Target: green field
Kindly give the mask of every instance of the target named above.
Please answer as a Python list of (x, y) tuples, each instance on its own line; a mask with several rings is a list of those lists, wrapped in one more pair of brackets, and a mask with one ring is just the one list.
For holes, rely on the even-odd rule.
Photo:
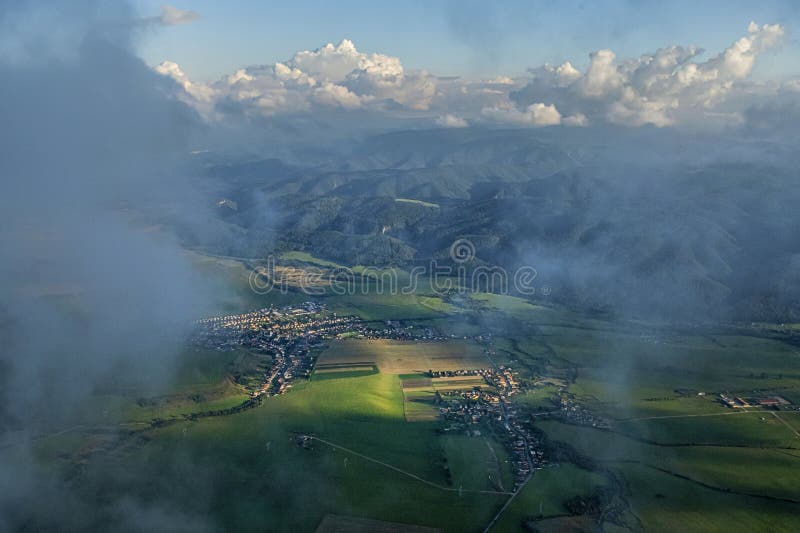
[[(567, 443), (605, 467), (621, 472), (629, 483), (638, 483), (639, 479), (629, 479), (628, 475), (635, 471), (637, 476), (648, 475), (662, 481), (666, 478), (674, 480), (663, 485), (652, 484), (647, 493), (659, 494), (658, 499), (683, 501), (682, 494), (674, 494), (669, 491), (677, 485), (690, 485), (698, 492), (734, 495), (748, 505), (737, 510), (738, 516), (744, 519), (744, 523), (756, 523), (765, 511), (774, 507), (787, 508), (800, 508), (800, 478), (796, 475), (800, 459), (800, 454), (782, 449), (754, 448), (731, 446), (724, 443), (716, 446), (664, 446), (644, 443), (611, 431), (545, 421), (538, 424), (553, 439)], [(714, 520), (708, 518), (685, 530), (700, 531)], [(629, 495), (635, 501), (643, 495), (632, 490)], [(721, 522), (719, 529), (731, 526), (726, 522)], [(775, 523), (778, 528), (783, 524), (784, 517)], [(685, 510), (696, 515), (701, 510)], [(787, 502), (794, 499), (797, 503)]]
[(513, 486), (513, 482), (507, 462), (507, 454), (504, 448), (486, 436), (472, 437), (461, 435), (448, 435), (441, 438), (441, 442), (447, 458), (453, 486), (464, 489), (510, 491)]
[(557, 468), (549, 468), (538, 472), (521, 492), (496, 525), (495, 531), (518, 531), (522, 522), (528, 518), (540, 519), (555, 516), (562, 516), (569, 513), (564, 506), (564, 501), (571, 497), (590, 494), (594, 488), (601, 485), (603, 481), (601, 476), (580, 469), (570, 464), (566, 464)]
[[(289, 394), (267, 400), (261, 407), (238, 414), (176, 424), (152, 432), (146, 444), (124, 455), (115, 453), (100, 458), (89, 474), (99, 483), (107, 476), (123, 476), (130, 469), (151, 475), (171, 485), (135, 487), (144, 494), (162, 491), (182, 505), (190, 506), (197, 493), (195, 482), (181, 479), (181, 464), (203, 464), (207, 483), (226, 490), (212, 493), (214, 514), (207, 519), (222, 521), (227, 529), (244, 530), (260, 529), (285, 530), (312, 531), (326, 514), (342, 514), (439, 527), (447, 531), (464, 531), (486, 522), (504, 499), (501, 495), (458, 493), (444, 467), (448, 464), (457, 465), (459, 479), (475, 480), (486, 476), (486, 444), (474, 447), (456, 446), (436, 436), (434, 423), (406, 423), (403, 414), (403, 398), (398, 375), (376, 374), (370, 376), (308, 382), (298, 386)], [(311, 434), (421, 477), (439, 487), (434, 487), (353, 454), (317, 442), (308, 450), (294, 443), (293, 436), (299, 432)], [(473, 464), (480, 472), (470, 472)]]
[(748, 532), (759, 531), (792, 532), (800, 529), (800, 516), (797, 505), (758, 499), (708, 489), (692, 482), (639, 465), (623, 465), (621, 470), (627, 480), (632, 509), (647, 531), (666, 532), (679, 531)]
[[(480, 377), (431, 378), (423, 374), (431, 369), (489, 368), (484, 345), (463, 338), (492, 332), (493, 361), (516, 369), (528, 390), (514, 397), (514, 407), (526, 412), (553, 411), (560, 397), (568, 397), (608, 423), (604, 430), (536, 416), (535, 424), (555, 449), (566, 445), (575, 455), (563, 454), (535, 474), (501, 516), (493, 531), (519, 531), (524, 523), (541, 531), (596, 527), (597, 515), (569, 516), (568, 500), (588, 497), (618, 479), (627, 525), (636, 531), (800, 531), (800, 413), (752, 408), (746, 412), (729, 409), (718, 402), (718, 393), (752, 396), (780, 395), (795, 403), (800, 397), (797, 348), (770, 334), (770, 330), (678, 330), (659, 325), (610, 321), (512, 297), (482, 294), (441, 296), (424, 291), (407, 295), (369, 294), (320, 296), (331, 312), (359, 315), (381, 327), (384, 320), (399, 320), (454, 336), (452, 340), (415, 342), (349, 338), (328, 341), (310, 381), (297, 382), (288, 394), (265, 399), (260, 406), (237, 414), (186, 420), (188, 414), (231, 408), (249, 397), (233, 377), (237, 373), (257, 374), (266, 361), (248, 352), (189, 351), (180, 357), (169, 382), (156, 391), (129, 389), (120, 378), (98, 389), (80, 424), (37, 438), (37, 457), (58, 466), (90, 499), (101, 493), (109, 502), (131, 497), (179, 509), (219, 530), (314, 531), (327, 514), (435, 527), (447, 531), (482, 531), (509, 496), (475, 491), (509, 491), (513, 486), (508, 450), (484, 423), (478, 436), (444, 433), (433, 392), (486, 387)], [(255, 295), (247, 286), (248, 269), (239, 260), (194, 255), (200, 271), (230, 288), (218, 304), (221, 313), (303, 301), (309, 297), (296, 292)], [(329, 266), (302, 254), (291, 254), (286, 260)], [(314, 436), (307, 448), (297, 443), (299, 433)], [(171, 422), (161, 427), (149, 427), (154, 418)], [(605, 523), (604, 530), (615, 531), (615, 524)]]
[(404, 404), (404, 415), (406, 420), (410, 422), (429, 421), (433, 421), (437, 419), (439, 415), (438, 407), (434, 403), (434, 392), (429, 390), (411, 389), (403, 388)]

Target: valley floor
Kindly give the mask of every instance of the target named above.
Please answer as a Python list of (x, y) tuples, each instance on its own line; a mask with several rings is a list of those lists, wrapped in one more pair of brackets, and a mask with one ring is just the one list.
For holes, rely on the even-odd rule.
[[(254, 395), (247, 382), (233, 378), (264, 372), (270, 363), (242, 350), (189, 350), (172, 394), (142, 398), (128, 392), (107, 392), (96, 400), (104, 406), (103, 416), (86, 414), (84, 422), (40, 437), (36, 444), (42, 464), (55, 464), (69, 484), (88, 497), (101, 491), (109, 501), (133, 495), (199, 519), (212, 530), (267, 531), (323, 531), (332, 524), (374, 520), (393, 524), (391, 531), (499, 531), (584, 529), (644, 531), (800, 531), (800, 384), (796, 348), (789, 340), (761, 332), (723, 328), (683, 329), (609, 322), (514, 298), (489, 295), (458, 295), (452, 298), (421, 294), (319, 298), (331, 313), (355, 314), (374, 329), (390, 319), (400, 328), (446, 335), (450, 340), (405, 340), (327, 339), (310, 353), (317, 359), (315, 372), (242, 411), (228, 411)], [(520, 460), (503, 426), (521, 427), (543, 454), (523, 483), (516, 477)], [(465, 423), (447, 414), (470, 397), (479, 405), (495, 394), (503, 407)], [(498, 382), (491, 386), (475, 369), (508, 368), (517, 388)], [(257, 303), (283, 305), (295, 295), (267, 296)], [(725, 406), (722, 396), (750, 402), (744, 409)], [(533, 456), (532, 444), (525, 442), (522, 455)], [(191, 417), (196, 412), (216, 412), (215, 416)], [(463, 371), (461, 378), (436, 373)]]

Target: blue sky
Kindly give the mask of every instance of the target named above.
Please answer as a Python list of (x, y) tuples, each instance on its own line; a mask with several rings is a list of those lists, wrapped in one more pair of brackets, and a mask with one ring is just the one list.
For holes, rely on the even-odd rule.
[[(588, 52), (609, 47), (620, 57), (630, 57), (673, 44), (695, 44), (713, 55), (744, 34), (749, 21), (783, 24), (790, 34), (783, 47), (760, 58), (754, 77), (777, 79), (800, 74), (800, 48), (793, 31), (800, 21), (800, 2), (771, 0), (761, 1), (696, 1), (664, 2), (621, 0), (602, 2), (564, 0), (489, 2), (464, 1), (417, 1), (391, 2), (344, 0), (333, 2), (311, 1), (278, 2), (247, 0), (174, 0), (170, 5), (198, 12), (202, 18), (190, 24), (159, 29), (142, 40), (139, 53), (151, 66), (165, 59), (175, 60), (192, 79), (212, 80), (246, 65), (272, 63), (290, 58), (296, 51), (314, 48), (349, 37), (361, 51), (386, 53), (401, 58), (407, 68), (424, 68), (436, 74), (477, 77), (518, 74), (546, 62), (557, 64), (569, 59), (580, 69), (588, 62)], [(140, 0), (136, 3), (141, 15), (158, 15), (162, 0)]]

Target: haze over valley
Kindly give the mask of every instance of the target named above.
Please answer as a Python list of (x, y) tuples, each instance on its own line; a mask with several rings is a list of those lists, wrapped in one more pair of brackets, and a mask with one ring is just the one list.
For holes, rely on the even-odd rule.
[(800, 187), (800, 77), (796, 33), (800, 12), (792, 2), (631, 3), (529, 2), (419, 4), (195, 2), (0, 2), (0, 494), (0, 531), (796, 531), (800, 526)]

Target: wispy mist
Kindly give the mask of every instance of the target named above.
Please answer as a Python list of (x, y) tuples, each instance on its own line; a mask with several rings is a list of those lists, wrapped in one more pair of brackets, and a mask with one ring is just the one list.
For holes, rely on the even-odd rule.
[[(92, 513), (55, 473), (39, 470), (27, 447), (40, 432), (65, 429), (75, 422), (94, 390), (130, 386), (155, 389), (168, 383), (186, 326), (209, 305), (210, 291), (200, 283), (170, 234), (157, 227), (148, 228), (136, 215), (153, 205), (165, 205), (192, 197), (191, 180), (179, 169), (178, 160), (188, 149), (196, 113), (167, 96), (164, 81), (131, 52), (138, 20), (127, 6), (85, 1), (68, 3), (3, 3), (0, 7), (0, 79), (0, 188), (0, 315), (2, 396), (0, 400), (0, 458), (3, 482), (0, 491), (0, 529), (55, 527), (71, 529), (99, 526), (91, 520), (105, 514), (96, 508)], [(143, 509), (135, 499), (114, 503), (105, 519), (124, 529), (126, 517), (135, 513), (144, 518), (143, 529), (150, 515), (162, 525), (168, 517), (164, 509)], [(38, 513), (42, 498), (62, 503)]]

